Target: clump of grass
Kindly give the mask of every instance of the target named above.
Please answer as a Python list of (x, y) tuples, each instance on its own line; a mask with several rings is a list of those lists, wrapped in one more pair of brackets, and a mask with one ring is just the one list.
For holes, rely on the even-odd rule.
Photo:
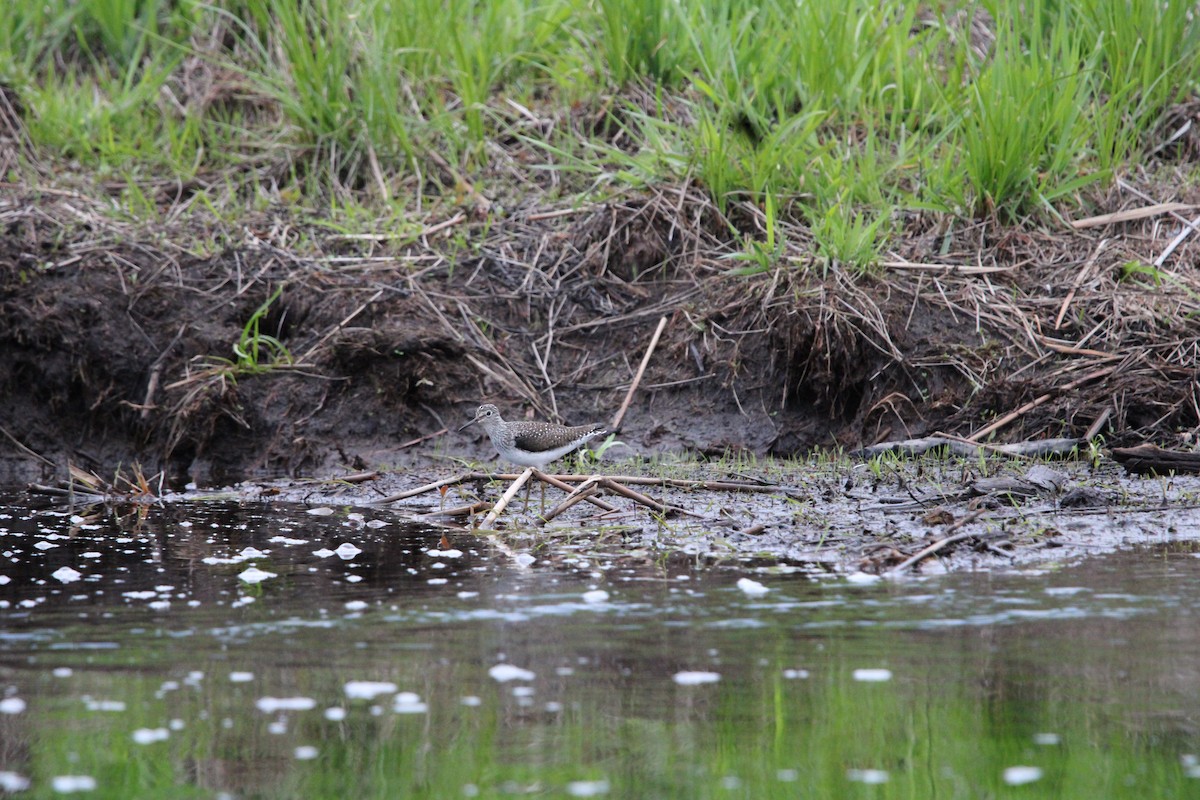
[[(364, 0), (249, 3), (244, 0), (48, 0), (39, 5), (18, 1), (0, 17), (0, 81), (18, 90), (30, 141), (43, 163), (66, 164), (102, 181), (163, 182), (205, 176), (207, 202), (219, 206), (305, 199), (320, 211), (331, 204), (472, 203), (513, 165), (553, 176), (528, 185), (558, 201), (694, 178), (724, 214), (740, 203), (775, 207), (774, 241), (739, 244), (757, 266), (819, 260), (868, 270), (891, 239), (896, 212), (923, 211), (1014, 221), (1063, 213), (1087, 184), (1112, 179), (1145, 149), (1164, 113), (1200, 82), (1200, 23), (1188, 4), (1091, 0), (1070, 4), (999, 0), (965, 17), (910, 0), (899, 4), (829, 0), (652, 0)], [(199, 66), (221, 76), (200, 101), (188, 96), (190, 76)], [(128, 193), (125, 214), (153, 216), (154, 196)], [(973, 42), (970, 21), (987, 30), (990, 42)], [(578, 108), (600, 110), (590, 124), (579, 123)], [(237, 212), (216, 206), (214, 216), (230, 219)]]

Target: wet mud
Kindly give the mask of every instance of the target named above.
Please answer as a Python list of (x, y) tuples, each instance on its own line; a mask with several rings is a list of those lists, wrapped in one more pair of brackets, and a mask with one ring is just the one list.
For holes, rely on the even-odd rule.
[[(558, 489), (532, 487), (528, 503), (519, 494), (490, 529), (478, 529), (485, 513), (511, 484), (512, 473), (463, 473), (446, 469), (359, 474), (347, 480), (243, 482), (215, 495), (191, 491), (177, 496), (294, 502), (313, 509), (384, 508), (431, 526), (431, 541), (439, 534), (459, 542), (464, 533), (488, 539), (515, 558), (530, 552), (543, 562), (566, 561), (596, 553), (621, 552), (621, 562), (657, 563), (680, 557), (711, 565), (749, 560), (781, 570), (861, 575), (862, 580), (964, 571), (1052, 567), (1131, 547), (1200, 541), (1200, 477), (1131, 477), (1112, 464), (1097, 466), (1076, 461), (1046, 463), (986, 462), (927, 458), (912, 462), (851, 463), (844, 460), (731, 467), (697, 463), (613, 464), (603, 474), (636, 473), (674, 485), (636, 485), (638, 491), (673, 508), (664, 514), (610, 492), (600, 495), (616, 509), (609, 513), (581, 502), (546, 524), (542, 518), (567, 495)], [(389, 499), (433, 481), (445, 481), (447, 486), (398, 500)], [(724, 482), (757, 485), (753, 492), (710, 488)], [(455, 510), (479, 503), (471, 514)]]

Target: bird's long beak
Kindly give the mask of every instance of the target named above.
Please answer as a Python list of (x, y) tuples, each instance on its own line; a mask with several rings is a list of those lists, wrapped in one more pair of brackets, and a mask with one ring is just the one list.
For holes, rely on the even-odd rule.
[(479, 418), (476, 417), (466, 423), (457, 430), (460, 432), (470, 426), (478, 422)]

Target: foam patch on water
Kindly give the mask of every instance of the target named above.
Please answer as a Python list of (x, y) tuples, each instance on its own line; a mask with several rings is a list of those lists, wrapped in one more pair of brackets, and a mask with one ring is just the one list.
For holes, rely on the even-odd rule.
[(136, 729), (132, 734), (132, 738), (135, 743), (145, 745), (167, 740), (170, 734), (166, 728), (156, 728), (152, 729), (144, 728)]
[(566, 788), (567, 794), (573, 797), (592, 797), (604, 795), (608, 793), (610, 789), (610, 783), (606, 780), (596, 780), (592, 781), (574, 781), (569, 783)]
[(529, 670), (523, 669), (510, 664), (497, 664), (490, 668), (488, 672), (489, 676), (498, 682), (506, 682), (514, 680), (532, 681), (535, 677), (535, 673)]
[(428, 707), (415, 692), (400, 692), (395, 697), (393, 703), (393, 711), (398, 714), (411, 714), (424, 713), (428, 711)]
[(239, 579), (247, 583), (256, 584), (271, 578), (277, 577), (277, 574), (254, 567), (251, 567), (238, 574)]
[(354, 558), (362, 552), (361, 548), (349, 542), (344, 542), (338, 546), (334, 552), (338, 557), (344, 560), (350, 560)]
[(275, 698), (277, 697), (260, 697), (255, 704), (258, 709), (265, 713), (275, 713), (281, 711), (304, 711), (314, 709), (317, 703), (313, 698), (303, 697)]
[(770, 589), (762, 584), (749, 578), (742, 578), (737, 581), (737, 588), (750, 597), (759, 597), (768, 593)]
[(879, 668), (881, 669), (855, 669), (852, 675), (854, 680), (864, 682), (885, 682), (891, 680), (892, 674), (891, 670)]
[(721, 677), (719, 673), (708, 671), (681, 671), (674, 674), (672, 679), (677, 684), (686, 686), (707, 684), (718, 682)]
[(27, 706), (26, 702), (22, 699), (18, 697), (9, 697), (0, 700), (0, 713), (7, 714), (18, 714), (24, 712)]
[(51, 779), (51, 784), (53, 791), (60, 793), (71, 793), (95, 791), (97, 787), (97, 783), (94, 777), (90, 776), (65, 775), (61, 776), (56, 776)]
[(68, 566), (63, 566), (53, 572), (51, 576), (62, 583), (71, 583), (79, 580), (83, 576), (80, 572)]
[(851, 769), (847, 771), (847, 779), (853, 782), (875, 785), (886, 783), (889, 779), (889, 774), (886, 770), (878, 769)]
[(1006, 784), (1013, 785), (1021, 785), (1037, 781), (1042, 777), (1043, 771), (1041, 768), (1033, 766), (1014, 766), (1005, 769), (1003, 773), (1003, 779)]
[(398, 687), (395, 683), (382, 681), (348, 681), (343, 688), (348, 698), (370, 700), (382, 694), (390, 694), (396, 692)]

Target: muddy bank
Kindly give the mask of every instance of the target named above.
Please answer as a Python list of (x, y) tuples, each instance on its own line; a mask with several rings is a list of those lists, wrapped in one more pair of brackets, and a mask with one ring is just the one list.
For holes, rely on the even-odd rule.
[[(796, 455), (815, 447), (851, 447), (938, 431), (1006, 440), (1081, 435), (1096, 423), (1108, 444), (1181, 444), (1197, 426), (1198, 301), (1183, 270), (1164, 283), (1124, 270), (1130, 259), (1150, 258), (1165, 233), (1146, 220), (1124, 221), (1059, 238), (1015, 233), (991, 225), (911, 220), (902, 251), (875, 275), (855, 275), (834, 266), (788, 262), (749, 276), (732, 269), (733, 230), (758, 226), (751, 207), (723, 220), (700, 191), (681, 186), (582, 208), (517, 208), (481, 218), (461, 211), (409, 238), (338, 235), (280, 211), (245, 221), (240, 229), (197, 232), (117, 224), (60, 197), (7, 191), (0, 209), (0, 483), (64, 475), (67, 460), (104, 473), (134, 461), (175, 481), (217, 485), (253, 474), (307, 475), (460, 457), (492, 457), (485, 440), (438, 434), (461, 423), (480, 400), (495, 401), (504, 412), (577, 422), (612, 419), (660, 317), (669, 321), (619, 435), (635, 453)], [(1195, 257), (1189, 240), (1173, 251), (1172, 264)]]
[[(427, 527), (430, 546), (483, 538), (516, 560), (529, 554), (543, 562), (569, 561), (592, 554), (619, 553), (622, 564), (682, 557), (711, 565), (748, 560), (786, 570), (890, 576), (1029, 567), (1043, 569), (1134, 546), (1167, 544), (1200, 549), (1200, 477), (1131, 477), (1110, 463), (1029, 463), (922, 459), (915, 461), (864, 464), (830, 460), (763, 464), (701, 464), (664, 459), (653, 462), (613, 462), (589, 467), (626, 483), (669, 510), (661, 512), (606, 489), (594, 496), (607, 510), (580, 503), (554, 516), (555, 507), (569, 495), (555, 488), (532, 488), (527, 504), (520, 493), (492, 526), (477, 528), (511, 482), (512, 474), (467, 472), (440, 467), (339, 475), (331, 479), (247, 481), (214, 493), (195, 490), (165, 495), (165, 503), (199, 499), (300, 504), (312, 514), (336, 516), (352, 527), (385, 510)], [(142, 516), (128, 502), (91, 506), (89, 514), (116, 520), (135, 532)], [(562, 476), (576, 487), (587, 475)], [(416, 492), (432, 482), (441, 488)], [(43, 496), (45, 503), (65, 500)]]

